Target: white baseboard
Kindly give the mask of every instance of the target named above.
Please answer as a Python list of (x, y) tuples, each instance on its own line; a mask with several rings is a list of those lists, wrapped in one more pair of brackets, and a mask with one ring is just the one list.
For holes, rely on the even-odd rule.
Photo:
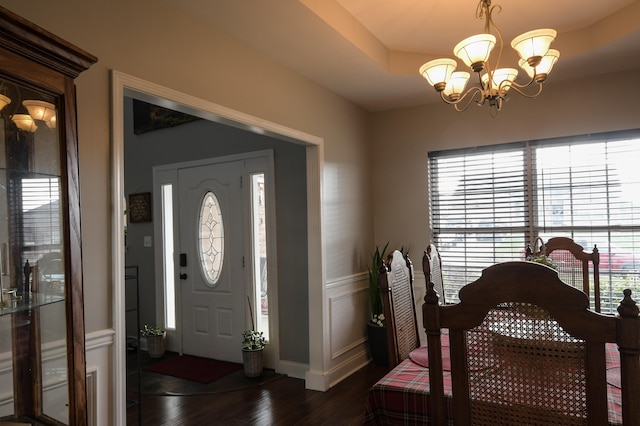
[(288, 361), (280, 361), (276, 369), (276, 373), (285, 374), (290, 377), (301, 379), (304, 379), (306, 372), (310, 369), (308, 364), (297, 363)]

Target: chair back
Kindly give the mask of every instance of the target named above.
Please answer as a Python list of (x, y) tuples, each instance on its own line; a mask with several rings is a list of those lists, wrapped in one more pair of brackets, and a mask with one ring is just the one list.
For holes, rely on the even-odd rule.
[[(557, 425), (580, 424), (596, 425), (609, 424), (609, 402), (621, 397), (623, 424), (640, 424), (640, 353), (640, 324), (639, 311), (628, 289), (618, 309), (619, 315), (603, 315), (590, 310), (588, 298), (585, 293), (563, 282), (551, 268), (532, 262), (507, 262), (486, 268), (479, 279), (463, 287), (459, 293), (459, 304), (439, 305), (432, 285), (428, 287), (423, 308), (424, 326), (427, 334), (429, 355), (430, 394), (434, 425), (446, 424), (443, 364), (441, 350), (441, 334), (445, 329), (449, 333), (450, 369), (452, 388), (452, 412), (455, 425), (493, 425), (499, 418), (502, 425)], [(619, 394), (608, 394), (606, 347), (619, 356)]]
[[(600, 258), (598, 250), (595, 245), (590, 253), (585, 251), (583, 247), (570, 238), (566, 237), (552, 237), (546, 243), (541, 245), (539, 253), (533, 253), (534, 256), (541, 253), (551, 258), (557, 267), (557, 271), (560, 278), (566, 283), (581, 290), (588, 295), (592, 308), (597, 312), (601, 312), (601, 305), (599, 271), (599, 262)], [(593, 279), (590, 279), (591, 271), (593, 272)]]
[(393, 367), (408, 357), (410, 352), (420, 345), (416, 315), (415, 299), (413, 289), (413, 267), (408, 255), (403, 256), (400, 251), (394, 250), (389, 257), (379, 274), (379, 285), (383, 301), (387, 334), (387, 342), (389, 366)]
[(425, 276), (425, 280), (427, 283), (431, 282), (434, 284), (434, 288), (438, 295), (440, 304), (445, 304), (446, 302), (443, 279), (441, 258), (438, 250), (434, 244), (430, 244), (424, 253), (423, 258), (423, 271)]

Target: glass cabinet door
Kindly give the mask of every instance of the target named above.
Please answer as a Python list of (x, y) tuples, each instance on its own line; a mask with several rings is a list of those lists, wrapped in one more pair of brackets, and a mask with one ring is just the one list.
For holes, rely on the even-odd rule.
[(5, 9), (0, 9), (0, 424), (67, 425), (87, 425), (87, 414), (81, 250), (80, 216), (74, 79), (94, 62), (96, 58)]
[[(0, 125), (0, 286), (2, 290), (0, 304), (1, 353), (14, 361), (1, 374), (0, 401), (10, 401), (13, 394), (13, 404), (6, 403), (0, 406), (2, 415), (30, 416), (34, 414), (47, 416), (68, 425), (67, 359), (65, 287), (65, 250), (63, 236), (68, 230), (64, 229), (61, 190), (62, 175), (60, 138), (57, 123), (58, 113), (55, 98), (6, 79), (0, 79)], [(39, 383), (37, 390), (32, 387), (33, 383)], [(40, 413), (32, 413), (35, 406)]]

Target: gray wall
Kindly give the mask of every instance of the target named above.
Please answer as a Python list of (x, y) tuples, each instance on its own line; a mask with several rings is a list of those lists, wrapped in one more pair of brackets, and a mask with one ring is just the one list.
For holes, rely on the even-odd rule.
[[(309, 363), (308, 317), (307, 240), (306, 225), (306, 156), (305, 147), (209, 121), (200, 120), (179, 126), (136, 135), (133, 132), (133, 103), (131, 98), (125, 98), (125, 195), (142, 192), (152, 192), (152, 166), (268, 149), (274, 150), (276, 197), (276, 207), (278, 271), (280, 342), (280, 359), (296, 362)], [(143, 248), (143, 236), (153, 235), (153, 223), (128, 223), (126, 265), (140, 265), (141, 323), (155, 324), (155, 283), (154, 248)], [(130, 312), (127, 316), (127, 334), (132, 335), (136, 330), (128, 325), (132, 317)], [(127, 283), (128, 308), (132, 293), (132, 282)]]

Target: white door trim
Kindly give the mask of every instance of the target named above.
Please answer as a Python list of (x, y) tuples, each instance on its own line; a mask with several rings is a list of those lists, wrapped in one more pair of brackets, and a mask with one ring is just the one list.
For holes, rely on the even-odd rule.
[(114, 394), (118, 396), (114, 402), (114, 420), (116, 424), (126, 424), (126, 367), (124, 269), (125, 264), (124, 247), (124, 175), (124, 95), (163, 106), (210, 120), (306, 146), (307, 170), (308, 259), (309, 269), (308, 279), (309, 297), (315, 303), (309, 303), (309, 320), (310, 362), (306, 385), (308, 389), (323, 390), (329, 389), (325, 373), (329, 358), (327, 352), (329, 337), (325, 281), (325, 262), (322, 229), (322, 177), (324, 161), (324, 143), (323, 138), (268, 121), (128, 75), (116, 70), (111, 70), (112, 146), (112, 249), (113, 313), (115, 334), (113, 360), (113, 380)]

